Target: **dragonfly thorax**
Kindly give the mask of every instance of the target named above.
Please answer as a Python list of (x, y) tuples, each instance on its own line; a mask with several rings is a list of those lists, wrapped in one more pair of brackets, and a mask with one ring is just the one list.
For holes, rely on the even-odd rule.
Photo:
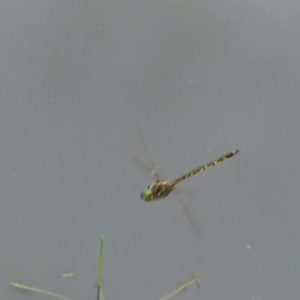
[(157, 180), (149, 186), (147, 188), (143, 189), (140, 196), (145, 201), (151, 201), (156, 199), (160, 199), (168, 196), (168, 194), (172, 191), (174, 186), (172, 182), (170, 181), (161, 180)]

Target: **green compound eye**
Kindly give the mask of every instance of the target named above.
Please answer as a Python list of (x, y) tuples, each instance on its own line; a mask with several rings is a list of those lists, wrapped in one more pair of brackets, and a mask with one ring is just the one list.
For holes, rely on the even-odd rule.
[(152, 192), (149, 188), (144, 188), (142, 191), (140, 196), (143, 200), (148, 201), (152, 200), (153, 197)]

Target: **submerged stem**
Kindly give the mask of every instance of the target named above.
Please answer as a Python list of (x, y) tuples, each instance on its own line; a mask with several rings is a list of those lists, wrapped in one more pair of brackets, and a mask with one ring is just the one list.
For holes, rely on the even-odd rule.
[(161, 298), (158, 300), (167, 300), (173, 297), (182, 291), (187, 289), (188, 286), (194, 283), (196, 283), (199, 289), (199, 281), (202, 269), (202, 266), (196, 273), (193, 278), (193, 279), (181, 285), (180, 287)]

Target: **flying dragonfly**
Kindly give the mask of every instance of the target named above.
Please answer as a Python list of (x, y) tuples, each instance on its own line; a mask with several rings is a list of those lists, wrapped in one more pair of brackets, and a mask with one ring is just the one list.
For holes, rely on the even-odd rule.
[(210, 169), (215, 166), (220, 164), (232, 157), (240, 151), (236, 149), (224, 155), (217, 159), (200, 166), (194, 169), (174, 180), (165, 180), (161, 179), (159, 175), (155, 173), (154, 174), (157, 179), (152, 184), (147, 187), (143, 189), (140, 195), (141, 199), (147, 202), (167, 197), (173, 190), (176, 185), (186, 179), (197, 174)]
[(224, 155), (217, 159), (200, 166), (186, 173), (178, 178), (174, 180), (168, 180), (159, 172), (156, 164), (149, 153), (148, 148), (143, 138), (143, 135), (140, 128), (139, 123), (137, 123), (137, 127), (139, 131), (140, 141), (142, 144), (143, 159), (138, 159), (136, 156), (134, 160), (147, 170), (154, 177), (155, 181), (150, 185), (141, 191), (140, 198), (146, 202), (150, 202), (156, 200), (166, 198), (173, 190), (176, 195), (180, 203), (183, 210), (186, 215), (195, 234), (199, 237), (197, 222), (192, 216), (190, 211), (187, 206), (187, 192), (182, 191), (177, 188), (177, 184), (192, 176), (212, 168), (213, 167), (218, 165), (232, 157), (240, 151), (236, 149)]

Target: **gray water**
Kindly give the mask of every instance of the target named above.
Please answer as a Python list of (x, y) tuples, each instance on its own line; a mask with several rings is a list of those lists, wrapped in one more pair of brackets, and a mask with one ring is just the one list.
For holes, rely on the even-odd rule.
[[(300, 1), (169, 1), (88, 1), (0, 1), (1, 72), (0, 147), (0, 263), (1, 299), (44, 299), (48, 297), (13, 289), (8, 283), (15, 281), (52, 291), (76, 299), (95, 299), (100, 235), (105, 235), (104, 274), (104, 293), (107, 299), (158, 299), (192, 277), (199, 267), (203, 266), (199, 289), (194, 285), (176, 299), (290, 299), (299, 299), (300, 193), (299, 177), (300, 121), (299, 49)], [(151, 183), (151, 179), (132, 160), (139, 150), (135, 124), (138, 120), (151, 155), (170, 180), (198, 166), (236, 148), (242, 150), (238, 155), (214, 169), (189, 179), (179, 185), (197, 195), (191, 200), (192, 214), (200, 229), (199, 238), (195, 235), (175, 196), (151, 203), (143, 203), (139, 197), (141, 189)], [(62, 272), (75, 272), (75, 278), (59, 278)]]

